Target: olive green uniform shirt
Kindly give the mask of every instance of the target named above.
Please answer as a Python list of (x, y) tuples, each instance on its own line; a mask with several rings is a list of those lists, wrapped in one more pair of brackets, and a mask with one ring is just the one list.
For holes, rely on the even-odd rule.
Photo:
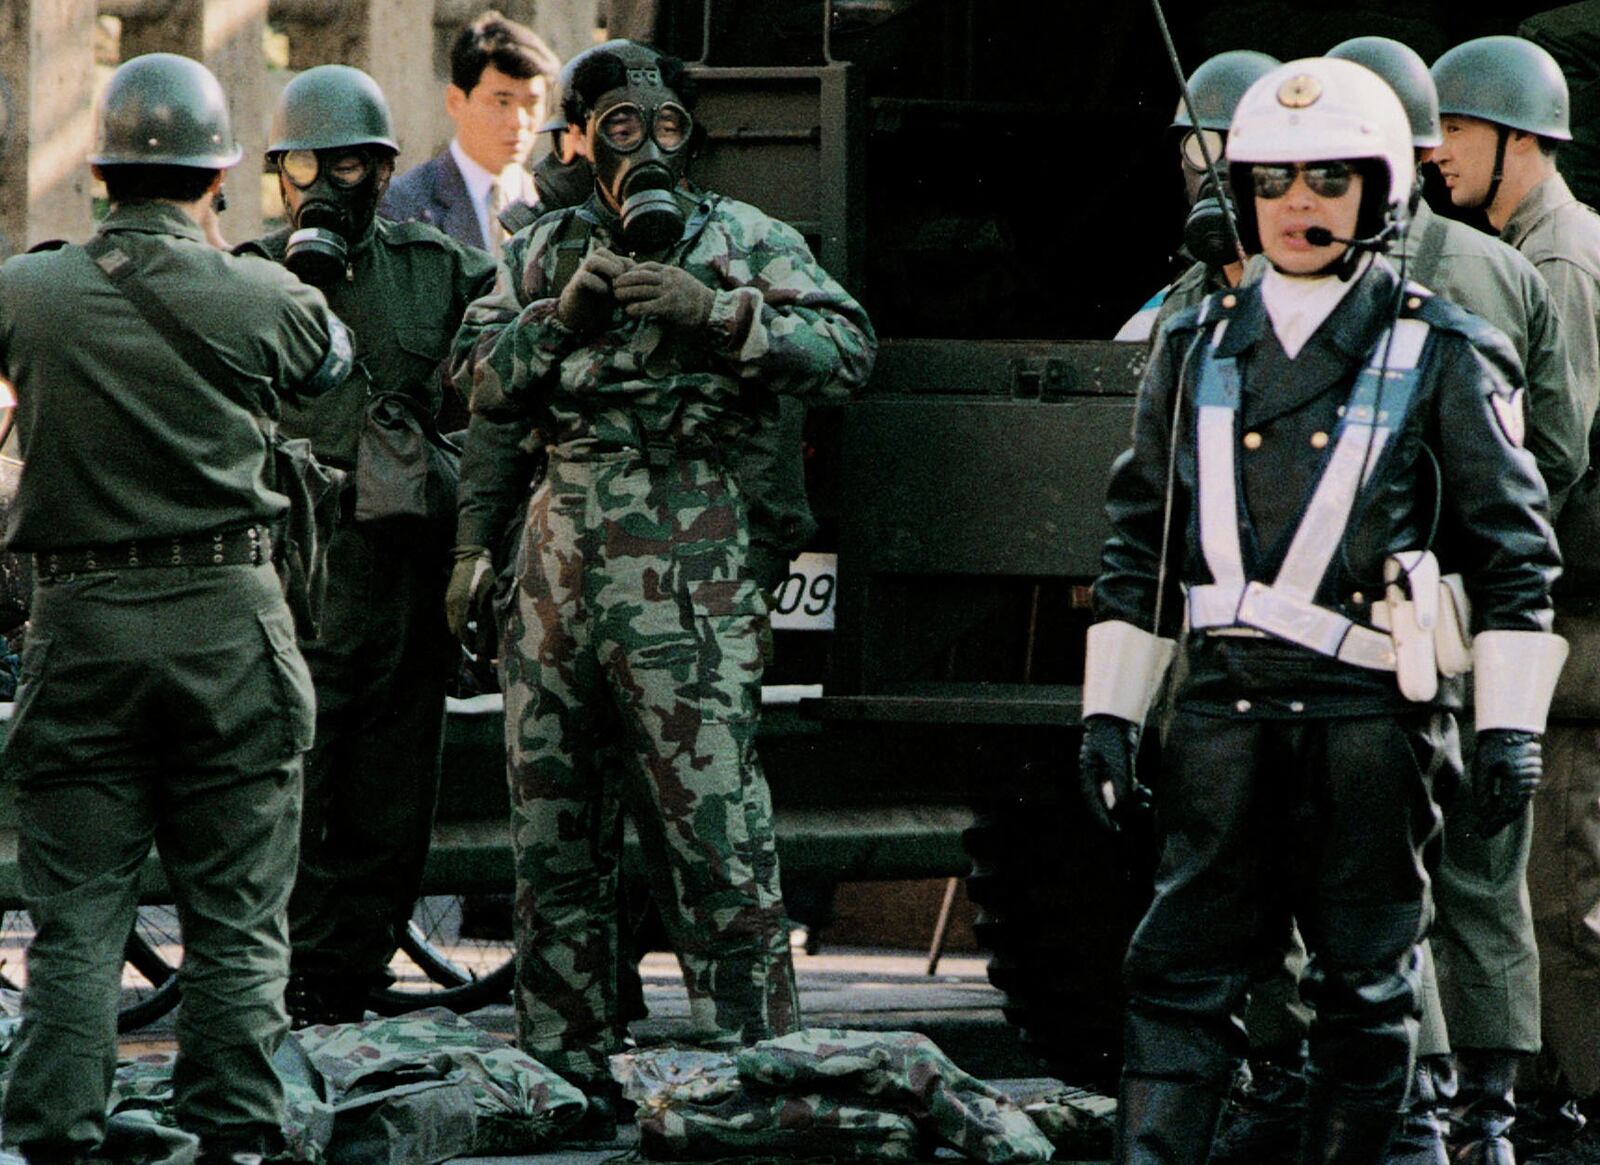
[(1600, 205), (1600, 0), (1584, 0), (1534, 14), (1517, 27), (1517, 34), (1544, 47), (1558, 62), (1570, 88), (1572, 141), (1563, 145), (1557, 156), (1559, 169), (1577, 197), (1590, 205)]
[(333, 380), (325, 369), (335, 337), (348, 341), (321, 295), (276, 265), (228, 254), (207, 244), (199, 226), (175, 205), (142, 202), (114, 207), (100, 228), (135, 262), (145, 284), (181, 319), (204, 320), (207, 341), (239, 378), (233, 386), (210, 385), (139, 312), (79, 245), (17, 256), (0, 266), (0, 367), (18, 388), (17, 434), (27, 466), (7, 524), (8, 545), (19, 551), (58, 550), (191, 535), (278, 519), (288, 501), (266, 484), (267, 442), (254, 414), (276, 415), (280, 385), (297, 386), (296, 400), (327, 389)]
[[(342, 468), (353, 467), (370, 391), (401, 392), (413, 397), (431, 417), (437, 415), (443, 402), (445, 363), (456, 326), (470, 302), (494, 289), (496, 263), (488, 254), (461, 244), (430, 225), (418, 222), (396, 224), (378, 217), (365, 237), (351, 249), (352, 277), (325, 289), (330, 305), (355, 331), (357, 368), (343, 387), (317, 400), (284, 409), (282, 430), (289, 435), (309, 438), (319, 459)], [(291, 231), (286, 228), (238, 248), (281, 263)]]
[(1538, 185), (1525, 196), (1500, 232), (1501, 238), (1528, 258), (1546, 280), (1560, 318), (1573, 389), (1582, 401), (1585, 436), (1600, 400), (1600, 215), (1577, 201), (1564, 179), (1557, 173)]
[(1531, 260), (1512, 246), (1463, 223), (1441, 217), (1424, 204), (1419, 206), (1405, 240), (1406, 276), (1486, 320), (1508, 336), (1524, 366), (1527, 382), (1527, 446), (1544, 478), (1556, 511), (1568, 490), (1582, 475), (1588, 463), (1588, 435), (1596, 407), (1596, 383), (1569, 376), (1568, 353), (1572, 341), (1549, 285)]

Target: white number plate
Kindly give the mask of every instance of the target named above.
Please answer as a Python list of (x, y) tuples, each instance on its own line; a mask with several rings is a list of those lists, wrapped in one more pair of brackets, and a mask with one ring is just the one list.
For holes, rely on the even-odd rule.
[(837, 554), (807, 552), (797, 556), (791, 564), (789, 575), (775, 591), (776, 603), (771, 622), (774, 629), (791, 630), (830, 630), (834, 628)]

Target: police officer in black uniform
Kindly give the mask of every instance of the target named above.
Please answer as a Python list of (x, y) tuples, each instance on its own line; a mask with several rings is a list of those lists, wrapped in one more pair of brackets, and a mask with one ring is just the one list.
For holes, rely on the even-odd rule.
[(1215, 296), (1175, 319), (1156, 348), (1138, 405), (1133, 448), (1115, 470), (1107, 501), (1111, 524), (1089, 640), (1080, 773), (1089, 809), (1114, 828), (1150, 804), (1132, 769), (1138, 731), (1182, 627), (1188, 665), (1165, 749), (1158, 822), (1162, 850), (1154, 897), (1124, 963), (1128, 998), (1117, 1161), (1142, 1165), (1205, 1163), (1233, 1064), (1246, 1044), (1241, 1012), (1252, 974), (1278, 957), (1291, 917), (1299, 922), (1310, 956), (1301, 991), (1317, 1012), (1309, 1036), (1308, 1099), (1300, 1162), (1377, 1165), (1404, 1106), (1420, 1010), (1419, 951), (1429, 912), (1422, 848), (1439, 827), (1431, 785), (1459, 766), (1452, 674), (1476, 668), (1476, 824), (1488, 833), (1522, 812), (1540, 776), (1539, 736), (1566, 645), (1550, 632), (1549, 586), (1558, 569), (1544, 486), (1521, 442), (1522, 369), (1502, 335), (1415, 285), (1406, 287), (1380, 251), (1403, 221), (1414, 173), (1410, 125), (1396, 95), (1371, 71), (1346, 60), (1293, 61), (1261, 77), (1240, 101), (1226, 146), (1245, 245), (1271, 260), (1261, 282)]

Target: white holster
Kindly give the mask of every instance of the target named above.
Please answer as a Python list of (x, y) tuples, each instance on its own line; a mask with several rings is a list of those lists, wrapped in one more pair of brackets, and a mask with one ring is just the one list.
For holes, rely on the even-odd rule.
[(1384, 564), (1385, 600), (1372, 606), (1373, 624), (1389, 632), (1394, 644), (1397, 682), (1401, 692), (1408, 700), (1419, 702), (1431, 701), (1437, 694), (1439, 676), (1457, 676), (1471, 669), (1470, 610), (1460, 575), (1441, 576), (1436, 556), (1430, 551), (1403, 551), (1390, 556)]

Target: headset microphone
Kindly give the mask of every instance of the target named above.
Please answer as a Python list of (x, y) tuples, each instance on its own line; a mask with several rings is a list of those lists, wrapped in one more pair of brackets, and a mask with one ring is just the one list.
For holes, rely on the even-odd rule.
[(1380, 250), (1396, 232), (1396, 225), (1391, 222), (1375, 235), (1365, 238), (1352, 239), (1337, 237), (1325, 227), (1315, 226), (1305, 229), (1305, 239), (1310, 245), (1320, 247), (1338, 243), (1359, 249)]

